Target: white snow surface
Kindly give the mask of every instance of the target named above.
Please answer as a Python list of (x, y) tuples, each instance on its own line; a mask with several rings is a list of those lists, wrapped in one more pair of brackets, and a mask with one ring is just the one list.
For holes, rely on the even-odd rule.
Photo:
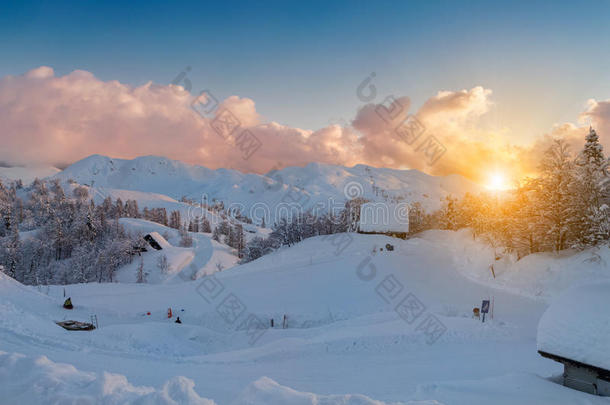
[[(149, 234), (159, 241), (163, 249), (156, 250), (147, 245), (147, 252), (143, 252), (140, 257), (135, 257), (132, 262), (118, 269), (115, 279), (120, 282), (136, 282), (138, 267), (143, 263), (147, 283), (183, 282), (209, 275), (219, 271), (219, 267), (225, 269), (235, 266), (239, 260), (234, 249), (211, 239), (211, 234), (199, 233), (190, 233), (193, 240), (193, 247), (179, 247), (181, 237), (178, 231), (160, 224), (140, 219), (128, 218), (121, 218), (119, 221), (128, 232), (144, 235)], [(158, 264), (160, 256), (166, 256), (170, 268), (163, 274)], [(167, 236), (168, 240), (163, 235)]]
[(146, 404), (163, 404), (172, 405), (176, 404), (215, 405), (214, 401), (202, 398), (195, 392), (193, 381), (184, 377), (175, 377), (165, 383), (159, 389), (143, 386), (134, 386), (122, 375), (104, 372), (100, 373), (83, 372), (68, 364), (56, 363), (43, 356), (35, 358), (16, 353), (0, 352), (0, 398), (10, 399), (13, 403), (36, 404), (125, 404), (129, 403)]
[(537, 341), (539, 350), (610, 371), (610, 282), (607, 281), (571, 289), (555, 300), (542, 317), (539, 325)]
[[(537, 256), (535, 264), (553, 272), (532, 268), (531, 279), (524, 281), (514, 275), (527, 269), (512, 257), (504, 256), (496, 261), (493, 248), (472, 239), (470, 232), (433, 231), (405, 241), (379, 235), (343, 234), (350, 242), (340, 246), (332, 236), (311, 238), (247, 264), (233, 267), (200, 280), (165, 283), (115, 283), (28, 287), (2, 275), (0, 283), (0, 404), (31, 403), (107, 403), (190, 403), (290, 405), (505, 404), (610, 404), (610, 400), (565, 388), (556, 382), (562, 371), (561, 365), (537, 355), (537, 325), (549, 302), (564, 288), (564, 274), (588, 282), (608, 279), (607, 250), (560, 256)], [(54, 321), (68, 319), (88, 321), (93, 313), (98, 316), (99, 328), (90, 332), (69, 332), (57, 326)], [(472, 308), (489, 298), (494, 299), (494, 314), (483, 323), (472, 318)], [(424, 309), (414, 320), (414, 313), (400, 313), (395, 310), (406, 297), (416, 298)], [(447, 329), (431, 343), (423, 320), (434, 317)], [(268, 328), (248, 330), (244, 323), (252, 314)], [(133, 226), (155, 232), (147, 221), (127, 220)], [(179, 326), (166, 316), (169, 307), (184, 322)], [(69, 312), (60, 305), (68, 295), (76, 307)], [(227, 312), (223, 302), (230, 298), (239, 312)], [(490, 274), (489, 265), (503, 263), (495, 279)], [(395, 246), (394, 252), (378, 250), (389, 242)], [(174, 236), (170, 235), (167, 241), (176, 249)], [(287, 328), (282, 328), (282, 316), (287, 315)], [(264, 332), (253, 341), (253, 331)], [(534, 282), (536, 289), (522, 288)], [(273, 317), (275, 328), (268, 327)]]

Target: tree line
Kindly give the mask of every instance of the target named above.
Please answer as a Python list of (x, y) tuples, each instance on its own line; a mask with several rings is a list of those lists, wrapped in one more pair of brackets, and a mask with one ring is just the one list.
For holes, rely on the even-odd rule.
[[(145, 245), (141, 234), (126, 232), (118, 218), (140, 218), (155, 222), (178, 230), (180, 235), (180, 246), (192, 247), (193, 239), (189, 232), (212, 232), (212, 226), (206, 217), (183, 220), (179, 211), (171, 211), (168, 216), (166, 208), (149, 208), (139, 209), (137, 201), (106, 198), (98, 205), (90, 198), (88, 188), (73, 184), (72, 195), (67, 195), (59, 180), (43, 181), (37, 179), (25, 189), (21, 181), (16, 181), (6, 185), (0, 182), (0, 271), (25, 284), (63, 284), (93, 282), (112, 282), (118, 268), (132, 261)], [(225, 219), (214, 230), (214, 239), (243, 252), (245, 241), (242, 224), (232, 225)], [(225, 218), (227, 214), (217, 211)]]
[[(413, 235), (429, 229), (457, 230), (463, 228), (472, 228), (474, 238), (481, 237), (490, 244), (517, 253), (519, 257), (533, 253), (547, 251), (558, 251), (570, 248), (582, 249), (607, 243), (610, 238), (610, 188), (609, 159), (605, 156), (596, 131), (591, 128), (587, 135), (584, 149), (573, 157), (565, 141), (555, 140), (545, 153), (540, 164), (538, 177), (525, 179), (516, 189), (501, 195), (495, 193), (467, 194), (460, 199), (448, 195), (443, 201), (442, 209), (428, 213), (418, 201), (409, 205), (409, 234)], [(242, 255), (244, 262), (254, 260), (284, 245), (289, 246), (309, 237), (336, 233), (357, 231), (361, 205), (367, 201), (361, 197), (346, 202), (344, 209), (337, 215), (315, 215), (310, 212), (302, 213), (289, 219), (282, 218), (272, 226), (272, 232), (268, 238), (255, 237), (247, 244)], [(377, 188), (375, 194), (381, 193), (385, 201), (400, 202), (404, 198), (391, 196), (384, 190)]]
[(609, 159), (605, 156), (597, 134), (594, 129), (590, 129), (583, 149), (573, 156), (564, 140), (555, 140), (542, 157), (538, 177), (525, 179), (516, 189), (502, 196), (491, 193), (476, 195), (467, 194), (461, 199), (447, 197), (438, 218), (438, 224), (441, 229), (455, 230), (468, 227), (472, 229), (474, 237), (481, 236), (494, 246), (503, 247), (509, 252), (516, 252), (519, 257), (536, 252), (559, 251), (570, 248), (581, 249), (608, 243), (610, 236), (610, 188)]

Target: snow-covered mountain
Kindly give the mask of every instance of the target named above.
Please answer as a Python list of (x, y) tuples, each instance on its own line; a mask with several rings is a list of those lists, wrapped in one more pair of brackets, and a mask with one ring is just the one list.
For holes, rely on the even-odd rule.
[(54, 176), (64, 181), (72, 180), (99, 189), (117, 189), (156, 193), (179, 199), (184, 196), (199, 202), (203, 199), (222, 201), (226, 204), (240, 204), (243, 213), (247, 214), (254, 207), (264, 204), (272, 210), (281, 202), (296, 203), (309, 207), (321, 204), (326, 207), (344, 203), (346, 199), (360, 196), (375, 201), (386, 201), (394, 199), (409, 202), (421, 202), (425, 208), (432, 210), (440, 207), (441, 199), (449, 194), (460, 196), (467, 192), (477, 192), (481, 187), (459, 175), (441, 176), (431, 176), (416, 170), (397, 170), (358, 165), (351, 167), (313, 163), (303, 167), (289, 167), (279, 170), (274, 170), (264, 175), (254, 174), (245, 174), (235, 170), (223, 169), (212, 170), (201, 166), (191, 165), (161, 157), (151, 156), (140, 157), (132, 160), (114, 159), (106, 156), (92, 155), (70, 166)]

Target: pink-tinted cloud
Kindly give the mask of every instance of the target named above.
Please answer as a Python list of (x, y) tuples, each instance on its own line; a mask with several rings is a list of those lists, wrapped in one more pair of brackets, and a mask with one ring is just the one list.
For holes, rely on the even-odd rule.
[(139, 87), (131, 87), (115, 81), (102, 82), (89, 72), (77, 71), (58, 78), (50, 67), (40, 67), (20, 76), (8, 76), (0, 79), (0, 114), (2, 146), (0, 150), (0, 160), (15, 164), (49, 163), (54, 164), (70, 163), (94, 153), (126, 158), (150, 154), (161, 155), (214, 168), (231, 167), (248, 171), (266, 172), (279, 162), (298, 165), (314, 161), (330, 163), (356, 163), (359, 150), (357, 137), (353, 131), (334, 125), (314, 132), (283, 126), (273, 122), (263, 124), (252, 100), (231, 95), (215, 109), (216, 115), (227, 108), (239, 121), (241, 130), (248, 128), (263, 144), (247, 161), (233, 139), (225, 139), (213, 129), (214, 114), (209, 117), (201, 116), (190, 107), (191, 95), (178, 86), (164, 86), (148, 83)]
[(589, 118), (596, 129), (598, 134), (600, 137), (600, 142), (605, 146), (606, 150), (610, 149), (610, 99), (601, 101), (590, 99), (587, 104), (588, 104), (586, 111), (581, 114), (581, 118), (585, 119)]
[[(419, 110), (412, 112), (409, 98), (386, 99), (382, 104), (366, 104), (357, 111), (351, 126), (333, 125), (314, 131), (290, 127), (267, 121), (257, 113), (254, 100), (233, 96), (219, 101), (219, 105), (208, 114), (200, 115), (191, 108), (192, 95), (178, 86), (147, 84), (135, 88), (115, 81), (101, 81), (89, 72), (76, 71), (64, 76), (56, 76), (50, 67), (40, 67), (20, 76), (6, 76), (0, 80), (0, 161), (16, 164), (67, 164), (96, 153), (122, 158), (131, 158), (143, 155), (161, 155), (214, 168), (229, 167), (244, 171), (265, 172), (277, 166), (303, 165), (313, 161), (346, 165), (361, 163), (388, 167), (421, 169), (433, 174), (459, 173), (480, 181), (484, 180), (482, 172), (493, 167), (523, 167), (534, 170), (539, 149), (553, 136), (565, 136), (577, 142), (584, 129), (568, 124), (554, 128), (551, 134), (541, 138), (531, 146), (514, 146), (503, 133), (484, 128), (480, 118), (492, 107), (491, 90), (480, 87), (458, 91), (441, 91), (426, 101)], [(609, 133), (610, 101), (591, 101), (585, 115)], [(412, 113), (426, 130), (417, 141), (407, 142), (394, 129)], [(447, 152), (432, 166), (419, 145), (430, 134), (441, 142)], [(224, 110), (229, 110), (241, 125), (231, 137), (221, 136), (214, 127)], [(244, 159), (244, 138), (238, 137), (246, 128), (260, 146), (255, 152)]]

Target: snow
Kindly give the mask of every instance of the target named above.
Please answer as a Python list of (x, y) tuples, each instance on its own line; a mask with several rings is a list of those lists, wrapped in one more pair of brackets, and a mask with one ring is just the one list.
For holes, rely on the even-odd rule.
[(216, 405), (213, 401), (200, 397), (194, 390), (195, 382), (184, 377), (175, 377), (165, 383), (158, 389), (130, 384), (125, 376), (105, 372), (99, 373), (83, 372), (68, 364), (56, 363), (43, 356), (35, 358), (17, 353), (10, 354), (0, 351), (0, 398), (32, 404), (39, 403), (118, 404), (130, 403), (147, 404), (163, 404), (172, 405), (178, 403), (201, 405)]
[[(179, 211), (183, 222), (188, 225), (189, 221), (195, 219), (200, 220), (204, 218), (208, 220), (213, 228), (226, 219), (216, 213), (200, 207), (178, 201), (166, 195), (157, 193), (101, 187), (95, 186), (94, 187), (86, 186), (90, 196), (98, 206), (109, 196), (113, 202), (120, 198), (124, 203), (128, 200), (133, 200), (137, 201), (140, 212), (145, 208), (164, 208), (168, 214), (173, 211)], [(249, 240), (257, 236), (262, 237), (268, 236), (271, 230), (267, 228), (261, 228), (252, 224), (243, 223), (233, 218), (225, 218), (233, 224), (241, 224), (244, 228), (246, 240)], [(72, 195), (72, 191), (79, 184), (65, 183), (66, 194)]]
[(359, 230), (362, 232), (397, 232), (408, 233), (409, 228), (408, 213), (408, 209), (407, 205), (370, 203), (361, 204)]
[[(473, 239), (471, 231), (467, 229), (456, 231), (427, 231), (417, 236), (423, 239), (436, 242), (440, 248), (451, 251), (455, 269), (464, 276), (478, 283), (501, 288), (508, 291), (540, 300), (548, 301), (569, 288), (587, 284), (593, 281), (610, 281), (610, 247), (606, 246), (582, 251), (569, 250), (557, 253), (537, 253), (528, 255), (520, 259), (515, 255), (507, 254), (500, 249), (495, 249), (482, 241)], [(489, 265), (493, 265), (493, 274)]]
[[(448, 195), (462, 196), (467, 192), (476, 192), (481, 189), (478, 185), (458, 175), (442, 176), (431, 176), (416, 170), (397, 170), (358, 165), (350, 168), (341, 166), (312, 163), (304, 167), (289, 167), (279, 170), (273, 170), (265, 175), (245, 174), (235, 170), (222, 169), (214, 170), (154, 156), (141, 157), (131, 160), (115, 159), (98, 155), (94, 155), (73, 164), (54, 176), (63, 181), (73, 180), (80, 184), (88, 185), (102, 195), (117, 195), (117, 190), (151, 193), (165, 196), (175, 201), (184, 196), (199, 202), (205, 197), (209, 203), (214, 199), (225, 202), (225, 206), (233, 204), (254, 219), (259, 216), (257, 223), (262, 219), (261, 205), (265, 207), (267, 213), (266, 224), (273, 223), (280, 204), (294, 202), (308, 208), (319, 205), (327, 209), (342, 205), (347, 200), (346, 195), (363, 197), (372, 201), (389, 202), (393, 198), (403, 198), (405, 202), (420, 202), (427, 209), (439, 209), (442, 198)], [(349, 188), (356, 183), (356, 188)]]
[[(144, 235), (149, 234), (160, 243), (163, 249), (158, 251), (147, 245), (147, 252), (143, 252), (140, 257), (136, 257), (132, 262), (118, 269), (116, 276), (117, 281), (127, 283), (134, 283), (137, 279), (137, 271), (140, 265), (143, 264), (146, 275), (146, 282), (151, 284), (187, 281), (217, 272), (219, 268), (226, 269), (236, 266), (238, 259), (234, 250), (211, 239), (211, 234), (199, 233), (189, 233), (193, 239), (193, 246), (188, 248), (178, 247), (181, 237), (178, 230), (164, 226), (160, 224), (141, 219), (127, 218), (121, 218), (119, 221), (128, 232)], [(168, 272), (162, 273), (158, 263), (162, 256), (166, 256), (169, 266)]]
[[(311, 238), (250, 263), (214, 273), (213, 277), (223, 288), (217, 299), (205, 293), (198, 281), (171, 276), (144, 284), (134, 284), (137, 262), (119, 271), (120, 283), (27, 287), (3, 275), (0, 284), (0, 403), (48, 403), (60, 398), (85, 398), (91, 403), (167, 403), (189, 403), (244, 404), (284, 405), (289, 404), (540, 404), (608, 404), (608, 400), (568, 389), (555, 382), (562, 365), (537, 355), (537, 325), (548, 304), (565, 285), (563, 275), (582, 274), (581, 282), (609, 271), (604, 261), (586, 261), (593, 251), (567, 256), (536, 256), (535, 265), (556, 269), (551, 273), (530, 267), (532, 281), (542, 293), (521, 289), (525, 284), (511, 274), (528, 270), (506, 255), (496, 262), (493, 250), (466, 232), (431, 231), (405, 241), (380, 235), (349, 234), (351, 242), (339, 250), (332, 236)], [(213, 256), (222, 250), (218, 244), (204, 245), (209, 235), (201, 234), (203, 248), (179, 248), (177, 231), (141, 219), (120, 219), (126, 228), (168, 235), (169, 250), (189, 249), (198, 266), (214, 266)], [(396, 312), (397, 303), (411, 293), (426, 307), (421, 318), (409, 323)], [(93, 313), (98, 317), (100, 329), (89, 332), (69, 332), (55, 325), (56, 320), (70, 319), (88, 321)], [(275, 329), (266, 328), (255, 342), (241, 325), (250, 313), (266, 324), (274, 317)], [(431, 345), (418, 320), (430, 314), (447, 328)], [(482, 323), (472, 318), (472, 308), (491, 296), (495, 301), (494, 316)], [(245, 311), (232, 321), (218, 309), (230, 294), (242, 303)], [(506, 262), (495, 279), (489, 273), (490, 263)], [(64, 290), (76, 307), (71, 311), (63, 310)], [(143, 253), (144, 262), (154, 266), (157, 251)], [(180, 326), (166, 316), (168, 307), (184, 322)], [(395, 246), (394, 252), (378, 250), (389, 242)], [(288, 328), (281, 329), (281, 318), (287, 314)], [(401, 285), (395, 297), (391, 291), (389, 285)], [(178, 253), (171, 261), (174, 265), (181, 260)], [(595, 251), (604, 259), (605, 251)]]
[[(0, 351), (0, 398), (9, 398), (27, 403), (123, 404), (130, 403), (157, 405), (168, 404), (217, 405), (214, 401), (200, 396), (195, 390), (194, 380), (179, 376), (173, 378), (163, 383), (159, 388), (132, 385), (123, 374), (84, 372), (69, 364), (53, 362), (44, 355), (36, 358), (17, 353), (10, 354)], [(385, 402), (376, 401), (362, 395), (317, 395), (312, 393), (302, 392), (281, 385), (267, 377), (263, 377), (248, 386), (232, 404), (239, 405), (271, 405), (276, 404), (313, 405), (385, 405)], [(433, 405), (441, 403), (433, 401), (410, 401), (402, 404), (407, 405)]]
[[(313, 393), (301, 392), (295, 390), (288, 387), (282, 386), (270, 378), (263, 377), (247, 387), (238, 399), (234, 401), (234, 405), (258, 405), (281, 404), (308, 405), (385, 405), (384, 402), (374, 400), (362, 395), (318, 395)], [(409, 401), (403, 405), (430, 405), (441, 404), (433, 400), (431, 401)]]
[(555, 299), (542, 317), (538, 329), (538, 349), (542, 351), (603, 369), (610, 370), (610, 352), (609, 348), (610, 324), (610, 282), (606, 281), (574, 288), (569, 290)]
[(167, 240), (157, 232), (153, 231), (148, 234), (160, 245), (162, 249), (166, 249), (171, 246)]

